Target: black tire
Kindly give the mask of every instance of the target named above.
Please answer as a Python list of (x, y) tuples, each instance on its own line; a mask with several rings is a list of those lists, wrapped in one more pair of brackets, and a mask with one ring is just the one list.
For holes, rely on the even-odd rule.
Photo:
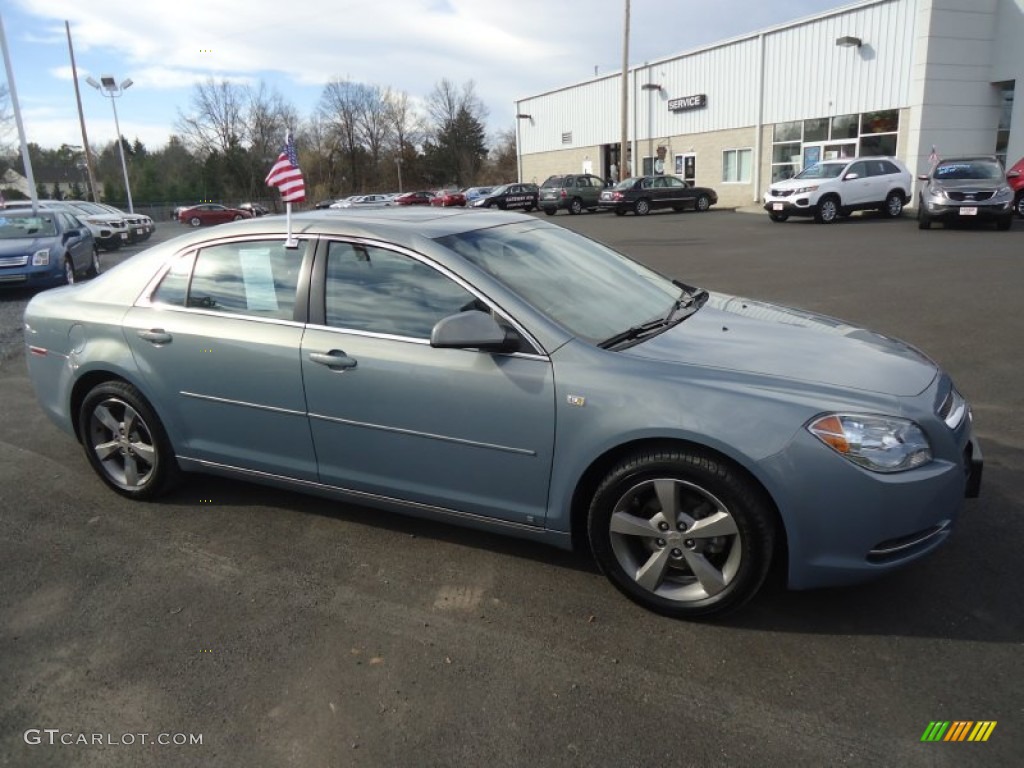
[(1021, 218), (1024, 218), (1024, 192), (1018, 193), (1015, 202), (1015, 206), (1016, 215)]
[[(676, 618), (694, 618), (718, 615), (739, 607), (757, 594), (769, 571), (776, 537), (773, 513), (761, 490), (734, 466), (714, 456), (696, 450), (654, 449), (632, 453), (614, 466), (595, 492), (588, 515), (588, 538), (597, 564), (610, 581), (630, 599), (653, 611)], [(662, 499), (673, 502), (667, 515)]]
[(902, 215), (904, 204), (904, 199), (902, 194), (896, 191), (892, 191), (886, 198), (882, 210), (883, 214), (889, 218), (897, 218)]
[(556, 209), (548, 207), (543, 208), (545, 215), (551, 216), (555, 215), (557, 211)]
[(532, 204), (527, 204), (524, 208), (524, 212), (529, 213), (535, 208)]
[(148, 402), (134, 386), (122, 381), (108, 381), (93, 388), (84, 399), (77, 418), (78, 433), (89, 462), (102, 480), (116, 492), (131, 499), (149, 500), (169, 490), (181, 477), (174, 453), (161, 422)]
[(927, 230), (931, 228), (932, 221), (926, 212), (923, 203), (919, 202), (917, 212), (917, 216), (918, 228), (922, 230)]
[(614, 208), (614, 212), (616, 216), (624, 216), (626, 212), (624, 209), (618, 208)]
[(997, 230), (1002, 231), (1007, 231), (1011, 229), (1013, 222), (1012, 216), (1006, 216), (996, 220), (996, 226)]
[(634, 204), (634, 213), (639, 216), (644, 216), (649, 214), (651, 209), (650, 206), (650, 201), (644, 198), (639, 198)]
[(119, 236), (116, 236), (109, 238), (100, 245), (106, 251), (116, 251), (120, 249), (122, 244)]
[(790, 215), (783, 213), (777, 213), (769, 212), (769, 217), (772, 222), (779, 223), (787, 221)]
[(827, 224), (831, 224), (836, 222), (839, 216), (840, 207), (838, 199), (832, 195), (825, 195), (819, 202), (815, 210), (814, 218), (817, 223)]
[(201, 226), (202, 222), (200, 218), (196, 216), (189, 219), (189, 225), (195, 228)]
[(86, 276), (89, 278), (93, 278), (99, 275), (101, 270), (98, 247), (94, 245), (89, 266), (86, 272)]
[(705, 212), (709, 210), (711, 206), (711, 200), (709, 196), (705, 194), (701, 194), (696, 198), (694, 206), (695, 210), (699, 212)]
[(578, 198), (573, 198), (569, 204), (568, 210), (571, 215), (580, 215), (583, 211), (583, 206), (581, 200)]
[(76, 281), (76, 274), (73, 262), (69, 254), (64, 256), (62, 267), (63, 272), (62, 281), (64, 285), (73, 285)]
[(247, 217), (245, 217), (239, 214), (236, 214), (233, 218), (234, 221), (239, 221)]

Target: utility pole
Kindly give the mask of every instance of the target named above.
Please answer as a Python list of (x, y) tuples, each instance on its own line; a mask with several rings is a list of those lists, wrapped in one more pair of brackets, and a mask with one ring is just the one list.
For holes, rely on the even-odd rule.
[(69, 23), (65, 21), (75, 92), (79, 117), (88, 176), (89, 193), (91, 194), (93, 202), (99, 202), (99, 198), (92, 164), (91, 153), (85, 124), (78, 80), (76, 64), (73, 49)]
[(621, 95), (621, 135), (620, 154), (618, 166), (619, 170), (619, 181), (631, 175), (627, 172), (628, 150), (628, 77), (629, 55), (630, 7), (630, 0), (625, 0), (625, 10), (623, 44), (623, 53)]

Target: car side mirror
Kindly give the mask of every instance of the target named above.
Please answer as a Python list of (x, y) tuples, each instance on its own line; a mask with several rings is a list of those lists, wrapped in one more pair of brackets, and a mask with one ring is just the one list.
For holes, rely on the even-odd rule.
[(844, 175), (844, 181), (854, 180), (860, 177), (859, 173), (852, 172)]
[(510, 351), (518, 348), (518, 339), (512, 332), (502, 326), (487, 312), (476, 310), (469, 310), (443, 318), (432, 328), (430, 343), (433, 348), (476, 348), (486, 351)]
[(77, 229), (66, 230), (63, 234), (63, 242), (67, 242), (74, 237), (81, 237), (81, 232)]
[(929, 180), (929, 178), (930, 178), (928, 174), (921, 174), (917, 176), (918, 180), (925, 181)]
[(1015, 170), (1011, 170), (1011, 171), (1007, 173), (1007, 178), (1017, 178), (1021, 176), (1020, 172)]

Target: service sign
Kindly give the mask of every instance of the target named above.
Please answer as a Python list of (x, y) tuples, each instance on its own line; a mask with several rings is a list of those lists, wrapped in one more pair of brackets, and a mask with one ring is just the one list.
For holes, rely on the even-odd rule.
[(699, 108), (706, 106), (707, 102), (707, 94), (698, 94), (689, 96), (672, 99), (668, 101), (668, 107), (670, 111), (681, 111)]

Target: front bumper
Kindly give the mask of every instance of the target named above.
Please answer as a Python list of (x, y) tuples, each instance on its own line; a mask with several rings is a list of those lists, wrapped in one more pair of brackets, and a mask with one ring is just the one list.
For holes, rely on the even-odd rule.
[(966, 222), (973, 221), (993, 221), (1009, 219), (1014, 215), (1013, 201), (1011, 199), (998, 203), (976, 202), (934, 201), (928, 200), (923, 202), (924, 211), (930, 219), (941, 222), (960, 221)]
[(813, 216), (817, 207), (816, 202), (812, 203), (808, 194), (802, 194), (791, 197), (783, 198), (765, 197), (763, 209), (772, 214), (778, 214), (790, 216)]

